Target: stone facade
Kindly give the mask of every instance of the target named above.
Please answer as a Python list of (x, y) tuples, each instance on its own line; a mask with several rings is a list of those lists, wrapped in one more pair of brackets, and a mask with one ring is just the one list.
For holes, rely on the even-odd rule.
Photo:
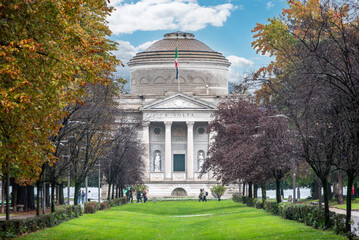
[[(139, 136), (146, 149), (143, 157), (146, 167), (144, 183), (149, 186), (149, 196), (163, 197), (180, 196), (198, 197), (200, 187), (209, 192), (210, 187), (218, 183), (210, 172), (200, 176), (201, 165), (207, 156), (212, 134), (206, 133), (207, 125), (212, 119), (218, 104), (228, 93), (228, 81), (227, 76), (230, 63), (219, 53), (211, 49), (203, 43), (195, 39), (193, 34), (180, 32), (166, 34), (164, 39), (155, 43), (143, 52), (139, 53), (129, 62), (131, 78), (131, 94), (123, 95), (118, 99), (121, 107), (128, 112), (129, 116), (140, 115), (144, 124)], [(176, 46), (178, 50), (179, 76), (179, 83), (175, 78), (174, 58)]]

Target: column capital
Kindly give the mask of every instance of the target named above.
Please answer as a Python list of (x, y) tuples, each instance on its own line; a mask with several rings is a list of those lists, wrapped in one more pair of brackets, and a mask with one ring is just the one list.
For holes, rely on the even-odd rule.
[(186, 123), (188, 127), (192, 127), (194, 125), (194, 121), (187, 121)]
[(166, 127), (171, 127), (172, 123), (171, 121), (165, 121), (164, 123)]
[(150, 123), (151, 122), (143, 122), (142, 126), (143, 124), (143, 127), (149, 127)]

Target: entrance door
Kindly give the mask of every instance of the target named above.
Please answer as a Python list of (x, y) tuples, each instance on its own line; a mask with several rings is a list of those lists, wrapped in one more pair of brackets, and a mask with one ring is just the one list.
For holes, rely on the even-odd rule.
[(174, 168), (173, 170), (176, 171), (185, 171), (185, 154), (174, 154), (173, 156), (174, 166), (173, 164)]

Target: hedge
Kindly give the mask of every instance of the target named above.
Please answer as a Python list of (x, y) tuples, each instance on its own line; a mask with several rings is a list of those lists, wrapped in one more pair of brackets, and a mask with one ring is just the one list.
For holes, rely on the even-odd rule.
[[(295, 204), (288, 202), (277, 203), (269, 200), (267, 200), (263, 203), (261, 199), (250, 198), (246, 197), (240, 197), (239, 194), (234, 194), (232, 197), (233, 201), (237, 202), (241, 202), (249, 206), (263, 209), (268, 212), (272, 214), (282, 216), (283, 218), (293, 220), (307, 224), (309, 226), (313, 226), (314, 228), (323, 229), (325, 225), (324, 210), (319, 210), (319, 206), (314, 206), (302, 204)], [(330, 225), (334, 231), (338, 234), (345, 234), (345, 220), (346, 216), (343, 214), (337, 214), (333, 212), (330, 212)]]
[[(82, 210), (80, 205), (72, 206), (59, 206), (54, 213), (47, 214), (25, 219), (16, 219), (8, 221), (0, 221), (0, 239), (14, 238), (20, 235), (33, 232), (39, 230), (46, 228), (51, 227), (58, 225), (63, 222), (71, 219), (76, 218), (82, 215)], [(123, 197), (103, 202), (99, 204), (96, 202), (88, 202), (84, 204), (84, 213), (95, 213), (98, 209), (103, 210), (114, 206), (118, 206), (123, 205), (127, 203), (126, 197)]]
[(37, 216), (32, 218), (22, 219), (17, 219), (6, 221), (0, 221), (0, 237), (3, 239), (16, 237), (22, 234), (30, 233), (39, 230), (57, 225), (65, 221), (81, 216), (82, 214), (81, 206), (61, 206), (53, 213)]

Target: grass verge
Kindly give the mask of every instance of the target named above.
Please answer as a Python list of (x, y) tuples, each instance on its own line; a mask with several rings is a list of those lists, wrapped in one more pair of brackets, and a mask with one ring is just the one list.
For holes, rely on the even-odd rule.
[(330, 231), (323, 231), (314, 229), (303, 224), (273, 216), (262, 210), (247, 207), (244, 205), (229, 201), (210, 201), (205, 203), (196, 201), (160, 202), (155, 203), (149, 202), (145, 204), (129, 204), (98, 212), (94, 214), (88, 214), (55, 227), (24, 236), (22, 239), (143, 239), (264, 239), (347, 239), (337, 235)]

